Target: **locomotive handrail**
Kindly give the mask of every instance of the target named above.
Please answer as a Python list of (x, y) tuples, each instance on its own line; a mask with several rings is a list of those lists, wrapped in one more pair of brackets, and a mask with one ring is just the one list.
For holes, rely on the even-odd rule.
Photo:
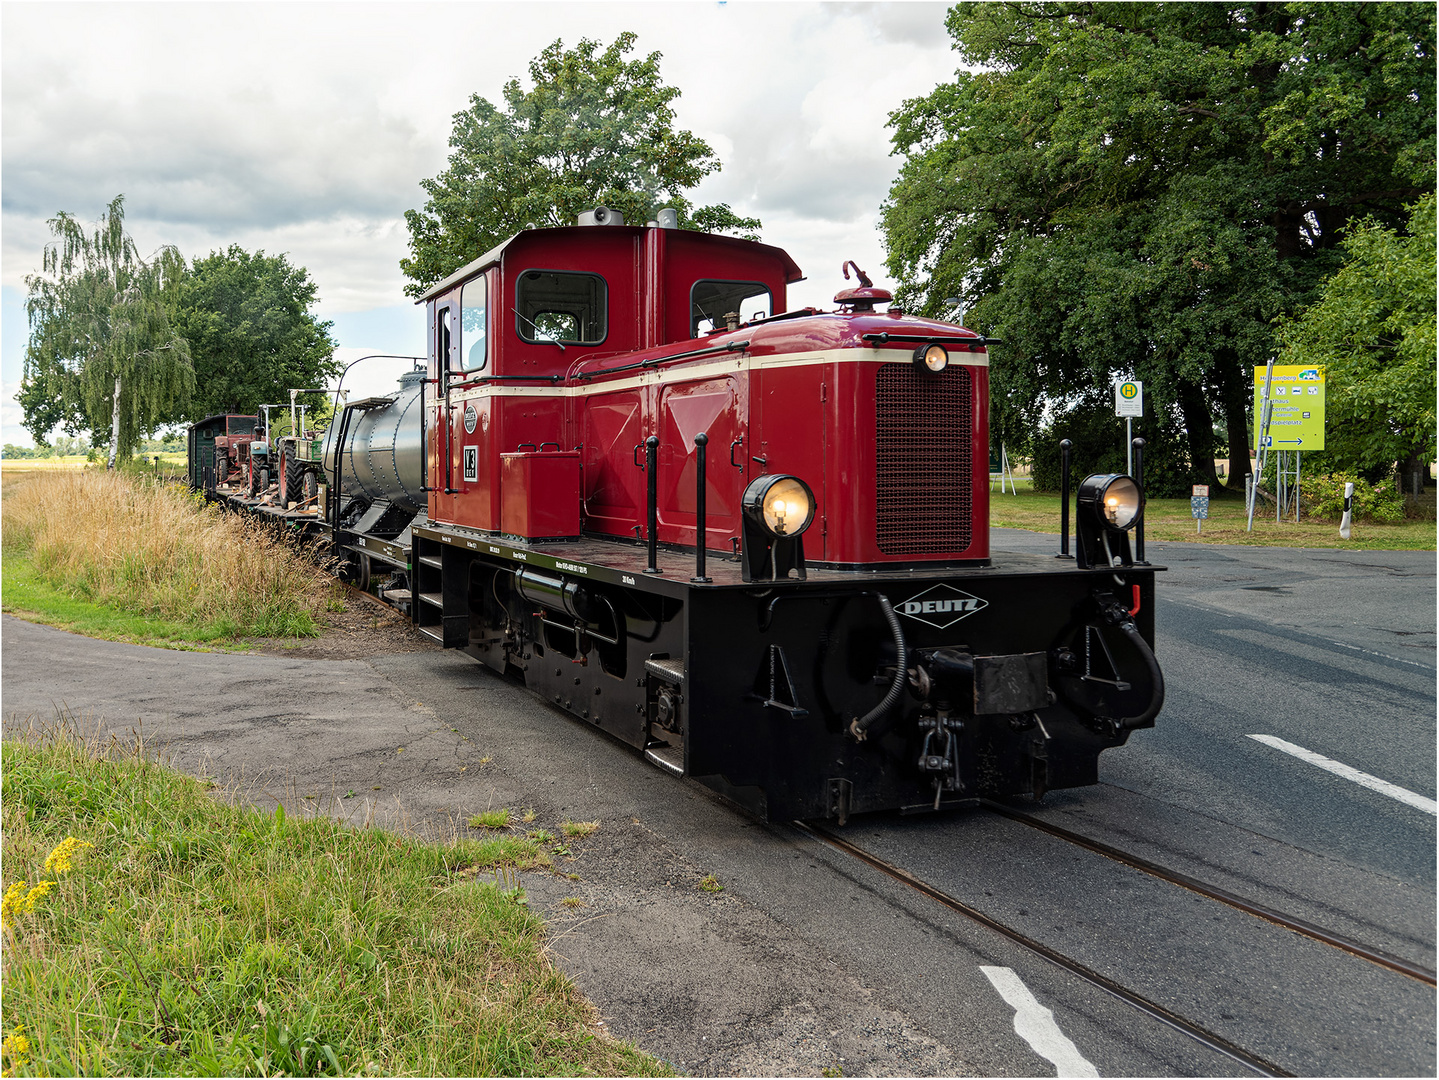
[(588, 381), (599, 375), (605, 375), (643, 368), (650, 368), (667, 361), (687, 359), (724, 351), (734, 352), (745, 351), (751, 342), (747, 339), (743, 341), (725, 343), (694, 350), (652, 358), (595, 372), (583, 372), (575, 374), (573, 378)]
[(965, 337), (949, 334), (916, 335), (912, 334), (892, 334), (887, 332), (861, 334), (861, 340), (876, 342), (882, 344), (890, 341), (903, 342), (952, 342), (985, 346), (1004, 343), (1002, 339), (981, 336), (973, 337)]
[(646, 456), (647, 489), (648, 557), (648, 566), (643, 572), (647, 574), (661, 574), (657, 564), (657, 455), (660, 440), (654, 434), (645, 440)]
[(503, 374), (492, 374), (469, 380), (448, 383), (446, 388), (461, 389), (470, 389), (483, 384), (503, 380), (508, 380), (534, 382), (548, 382), (553, 385), (564, 381), (565, 376), (557, 374), (545, 375)]

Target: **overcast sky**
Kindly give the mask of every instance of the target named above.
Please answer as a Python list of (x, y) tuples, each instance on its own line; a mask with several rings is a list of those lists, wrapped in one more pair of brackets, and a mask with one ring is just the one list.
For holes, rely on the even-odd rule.
[(877, 215), (900, 162), (889, 155), (888, 112), (951, 77), (957, 64), (944, 29), (942, 3), (694, 3), (260, 3), (5, 3), (0, 6), (0, 283), (3, 287), (3, 441), (29, 444), (16, 403), (27, 332), (23, 309), (26, 275), (39, 271), (49, 218), (62, 209), (93, 222), (116, 193), (126, 195), (126, 225), (144, 253), (170, 242), (189, 258), (231, 245), (288, 255), (318, 283), (320, 317), (333, 320), (344, 361), (372, 352), (423, 353), (423, 318), (403, 295), (398, 260), (408, 252), (403, 213), (424, 203), (418, 182), (445, 169), (452, 116), (476, 93), (498, 104), (507, 78), (526, 75), (529, 60), (557, 37), (570, 47), (584, 36), (608, 43), (623, 29), (638, 33), (635, 56), (660, 51), (663, 80), (680, 89), (676, 124), (706, 139), (725, 166), (690, 194), (697, 204), (721, 202), (763, 221), (762, 240), (789, 250), (809, 279), (790, 289), (790, 306), (831, 306), (844, 260), (854, 259), (880, 284), (886, 284)]

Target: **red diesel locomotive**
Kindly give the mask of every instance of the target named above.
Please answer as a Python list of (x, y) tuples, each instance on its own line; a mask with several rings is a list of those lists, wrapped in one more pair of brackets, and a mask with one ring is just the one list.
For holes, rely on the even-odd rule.
[(837, 311), (787, 310), (786, 289), (802, 275), (786, 252), (764, 244), (675, 228), (672, 211), (639, 228), (600, 207), (575, 226), (521, 231), (426, 292), (428, 367), (403, 378), (398, 394), (349, 403), (329, 432), (322, 514), (332, 542), (369, 581), (372, 566), (390, 572), (379, 595), (406, 608), (419, 629), (634, 747), (656, 765), (711, 787), (764, 819), (836, 817), (878, 809), (928, 809), (1097, 782), (1098, 754), (1155, 721), (1164, 682), (1152, 652), (1154, 568), (1132, 557), (1128, 532), (1142, 515), (1143, 493), (1129, 476), (1090, 477), (1079, 486), (1077, 560), (990, 553), (988, 529), (988, 348), (995, 343), (961, 327), (905, 314), (863, 276), (835, 297)]

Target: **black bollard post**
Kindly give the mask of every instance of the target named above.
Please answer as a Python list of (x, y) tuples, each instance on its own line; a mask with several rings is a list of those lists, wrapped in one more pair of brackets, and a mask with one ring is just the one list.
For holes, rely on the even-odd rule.
[(1061, 530), (1060, 551), (1056, 558), (1073, 558), (1069, 551), (1070, 536), (1069, 527), (1070, 459), (1072, 447), (1072, 440), (1064, 439), (1060, 441), (1061, 469)]
[(655, 574), (661, 573), (657, 566), (657, 452), (659, 441), (657, 436), (651, 435), (646, 440), (647, 502), (648, 526), (648, 565), (644, 573)]
[[(1146, 441), (1142, 438), (1135, 438), (1132, 443), (1135, 470), (1133, 478), (1142, 493), (1144, 489), (1143, 484), (1143, 452)], [(1135, 528), (1135, 560), (1137, 564), (1148, 565), (1145, 558), (1144, 543), (1144, 525), (1142, 510)]]
[(702, 432), (695, 436), (694, 441), (697, 449), (696, 496), (696, 535), (697, 543), (695, 576), (690, 580), (694, 583), (709, 583), (712, 579), (706, 575), (706, 535), (707, 526), (706, 503), (706, 449), (708, 438), (706, 433)]

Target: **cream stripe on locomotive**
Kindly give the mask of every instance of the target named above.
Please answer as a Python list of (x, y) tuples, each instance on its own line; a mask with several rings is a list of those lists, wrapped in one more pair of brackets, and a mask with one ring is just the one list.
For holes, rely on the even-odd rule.
[[(671, 381), (693, 381), (747, 371), (837, 364), (914, 363), (909, 355), (898, 350), (845, 348), (825, 351), (798, 357), (786, 356), (737, 357), (703, 361), (683, 366), (649, 370), (623, 378), (560, 386), (498, 386), (490, 384), (454, 392), (450, 396), (451, 402), (494, 396), (530, 397), (585, 396), (594, 393), (608, 393)], [(950, 366), (988, 367), (987, 353), (951, 353)], [(605, 373), (596, 371), (593, 375), (597, 381)]]

